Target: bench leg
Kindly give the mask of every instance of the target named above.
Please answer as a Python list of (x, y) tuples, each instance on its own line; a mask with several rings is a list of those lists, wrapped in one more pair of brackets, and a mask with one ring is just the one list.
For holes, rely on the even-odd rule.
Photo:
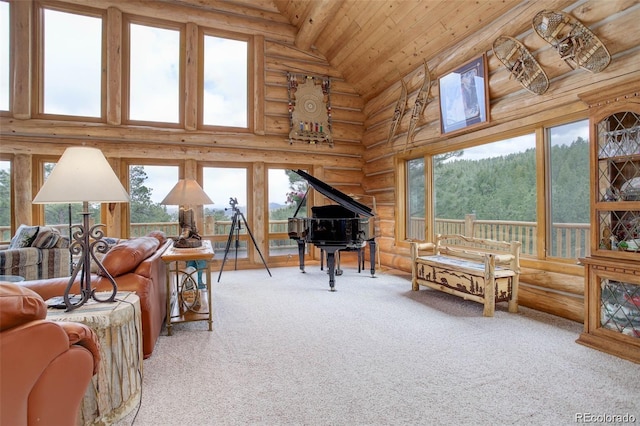
[(495, 260), (494, 256), (489, 256), (486, 260), (485, 267), (485, 280), (484, 303), (483, 316), (490, 317), (494, 317), (495, 307), (495, 285), (496, 287), (495, 278)]
[(513, 280), (512, 290), (511, 295), (511, 297), (508, 303), (508, 309), (510, 313), (516, 313), (519, 311), (518, 306), (518, 296), (519, 282), (519, 278), (517, 274), (516, 275)]

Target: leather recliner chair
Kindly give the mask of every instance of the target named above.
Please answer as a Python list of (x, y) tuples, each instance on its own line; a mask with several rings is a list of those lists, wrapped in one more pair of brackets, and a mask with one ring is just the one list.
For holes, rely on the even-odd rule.
[(17, 426), (26, 425), (76, 425), (80, 406), (90, 381), (98, 369), (100, 359), (98, 338), (90, 328), (80, 323), (46, 321), (47, 307), (43, 299), (33, 291), (12, 283), (0, 283), (0, 424)]

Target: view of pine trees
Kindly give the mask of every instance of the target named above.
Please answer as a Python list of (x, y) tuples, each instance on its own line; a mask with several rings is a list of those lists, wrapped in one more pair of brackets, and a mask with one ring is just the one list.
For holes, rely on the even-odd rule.
[[(478, 160), (464, 160), (450, 157), (460, 156), (462, 152), (436, 157), (434, 168), (435, 196), (435, 217), (445, 219), (462, 219), (467, 214), (475, 212), (477, 219), (484, 220), (536, 221), (536, 154), (533, 148), (520, 153)], [(561, 223), (589, 223), (589, 168), (588, 141), (579, 137), (569, 145), (552, 146), (550, 154), (551, 197), (552, 207), (552, 222)], [(410, 172), (410, 176), (420, 175), (415, 170)], [(414, 196), (422, 196), (422, 191), (415, 191)], [(419, 199), (415, 205), (425, 205)]]

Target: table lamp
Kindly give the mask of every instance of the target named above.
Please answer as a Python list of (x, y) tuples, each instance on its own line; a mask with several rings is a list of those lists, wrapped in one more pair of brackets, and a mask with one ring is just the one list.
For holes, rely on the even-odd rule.
[[(129, 202), (129, 196), (100, 149), (82, 146), (67, 148), (36, 196), (33, 201), (34, 204), (83, 203), (83, 224), (71, 227), (76, 230), (70, 235), (71, 243), (69, 249), (72, 255), (79, 255), (79, 260), (74, 268), (63, 297), (67, 312), (76, 309), (92, 298), (98, 302), (111, 302), (115, 300), (117, 286), (113, 278), (106, 270), (93, 252), (105, 253), (108, 249), (107, 243), (101, 239), (104, 235), (100, 228), (105, 225), (100, 224), (89, 227), (90, 213), (88, 207), (89, 202)], [(114, 289), (107, 299), (98, 299), (91, 285), (91, 262), (92, 258)], [(70, 291), (79, 272), (81, 278), (80, 282), (81, 294), (76, 296), (70, 295)]]
[(174, 247), (179, 248), (193, 248), (202, 246), (201, 236), (198, 233), (195, 218), (195, 211), (189, 206), (194, 205), (199, 205), (214, 204), (198, 183), (192, 179), (180, 179), (178, 182), (160, 203), (164, 205), (170, 205), (187, 206), (187, 208), (180, 207), (179, 214), (179, 221), (181, 233), (174, 242)]

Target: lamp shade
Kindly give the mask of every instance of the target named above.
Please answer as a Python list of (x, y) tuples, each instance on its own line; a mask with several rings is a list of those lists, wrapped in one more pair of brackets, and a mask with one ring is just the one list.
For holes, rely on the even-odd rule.
[(214, 204), (213, 202), (204, 191), (200, 185), (194, 179), (180, 179), (178, 182), (169, 193), (160, 203), (164, 205), (201, 205)]
[(85, 147), (71, 147), (66, 149), (33, 201), (34, 204), (63, 203), (98, 202), (129, 202), (129, 196), (108, 162), (101, 151), (97, 148)]

